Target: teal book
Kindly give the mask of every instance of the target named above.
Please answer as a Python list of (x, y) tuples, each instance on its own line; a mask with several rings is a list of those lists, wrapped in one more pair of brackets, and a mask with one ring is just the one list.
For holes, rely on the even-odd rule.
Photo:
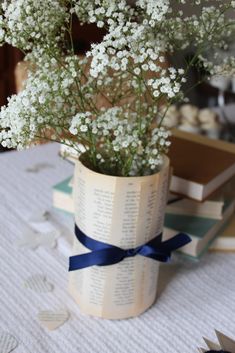
[(74, 213), (73, 195), (72, 190), (73, 192), (73, 180), (72, 176), (68, 178), (57, 184), (53, 186), (53, 205), (55, 208), (66, 212), (72, 214)]
[(168, 239), (179, 232), (182, 232), (187, 234), (191, 237), (192, 241), (188, 244), (180, 249), (179, 252), (193, 257), (198, 258), (205, 252), (216, 237), (233, 214), (234, 212), (234, 202), (232, 201), (225, 202), (223, 212), (222, 219), (218, 220), (209, 218), (193, 216), (186, 215), (166, 214), (164, 224), (164, 239)]
[(234, 212), (228, 223), (224, 225), (223, 229), (221, 230), (220, 235), (212, 244), (210, 248), (211, 250), (216, 251), (227, 251), (234, 252), (235, 250), (235, 212)]

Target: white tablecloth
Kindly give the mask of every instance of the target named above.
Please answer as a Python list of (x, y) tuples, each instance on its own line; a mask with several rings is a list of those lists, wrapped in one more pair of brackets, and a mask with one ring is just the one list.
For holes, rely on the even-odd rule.
[[(80, 313), (79, 309), (67, 292), (67, 272), (68, 260), (58, 248), (52, 249), (40, 247), (34, 251), (29, 249), (18, 250), (15, 242), (22, 237), (22, 229), (30, 214), (39, 208), (51, 208), (51, 186), (72, 174), (72, 166), (58, 157), (58, 145), (51, 144), (20, 152), (8, 152), (0, 155), (0, 329), (13, 334), (20, 341), (15, 353), (179, 353), (190, 353), (197, 352), (197, 347), (202, 344), (202, 335), (214, 339), (214, 327), (235, 338), (235, 254), (208, 254), (198, 263), (175, 262), (161, 267), (158, 300), (152, 308), (137, 318), (121, 321), (109, 321), (85, 316)], [(50, 333), (40, 326), (37, 319), (37, 314), (40, 309), (67, 308), (70, 313), (70, 318), (63, 326)], [(38, 273), (43, 273), (54, 286), (54, 292), (40, 294), (24, 288), (25, 278)], [(47, 163), (48, 167), (36, 173), (30, 173), (25, 170), (38, 163)]]

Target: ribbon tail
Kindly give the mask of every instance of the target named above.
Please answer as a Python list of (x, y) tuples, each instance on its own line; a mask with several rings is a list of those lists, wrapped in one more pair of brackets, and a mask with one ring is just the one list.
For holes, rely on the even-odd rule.
[(172, 251), (176, 250), (184, 246), (192, 241), (190, 237), (185, 233), (178, 233), (178, 234), (171, 238), (162, 242), (161, 244), (161, 248), (164, 249)]
[(161, 242), (161, 237), (158, 236), (158, 237), (152, 240), (147, 244), (143, 246), (139, 253), (140, 255), (151, 258), (152, 259), (163, 262), (167, 262), (169, 261), (171, 256), (171, 252), (178, 249), (183, 246), (191, 242), (191, 238), (186, 234), (184, 233), (180, 233), (175, 236), (165, 241)]
[(112, 247), (114, 248), (107, 248), (100, 250), (94, 251), (84, 254), (72, 256), (69, 259), (69, 271), (73, 271), (78, 270), (96, 265), (99, 266), (106, 266), (118, 263), (118, 262), (122, 261), (125, 255), (125, 251), (117, 247)]
[(171, 255), (170, 251), (165, 251), (167, 250), (161, 251), (161, 248), (159, 248), (159, 244), (157, 247), (149, 245), (144, 245), (138, 254), (161, 262), (165, 262), (169, 261)]

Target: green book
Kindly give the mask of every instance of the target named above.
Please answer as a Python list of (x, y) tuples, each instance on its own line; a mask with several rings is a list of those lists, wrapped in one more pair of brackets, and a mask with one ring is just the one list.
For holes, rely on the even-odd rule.
[(224, 206), (222, 219), (218, 220), (209, 218), (193, 216), (183, 215), (166, 214), (164, 224), (164, 239), (168, 239), (170, 238), (179, 232), (182, 232), (187, 234), (191, 237), (192, 241), (188, 244), (180, 249), (179, 252), (193, 257), (198, 258), (207, 250), (209, 246), (219, 233), (219, 232), (228, 221), (232, 215), (234, 211), (234, 201), (227, 201)]
[(210, 249), (216, 251), (227, 251), (234, 252), (235, 250), (235, 211), (232, 216), (229, 220), (224, 226), (220, 233), (219, 237), (213, 242)]
[(74, 213), (73, 194), (72, 195), (73, 187), (73, 180), (72, 176), (68, 178), (57, 184), (53, 186), (53, 205), (55, 208), (66, 212), (72, 214)]

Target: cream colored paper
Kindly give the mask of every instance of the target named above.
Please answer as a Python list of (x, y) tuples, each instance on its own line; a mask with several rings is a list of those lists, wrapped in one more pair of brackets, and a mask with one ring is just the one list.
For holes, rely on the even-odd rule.
[(218, 351), (218, 352), (222, 350), (228, 352), (235, 353), (235, 341), (231, 338), (225, 335), (219, 331), (215, 330), (216, 335), (219, 342), (219, 344), (213, 342), (213, 341), (206, 339), (208, 338), (203, 338), (208, 348), (209, 349), (199, 348), (198, 350), (203, 353), (208, 351), (208, 349), (212, 350), (213, 351)]
[(0, 331), (0, 352), (3, 353), (9, 353), (16, 349), (18, 345), (18, 342), (16, 338), (14, 336), (7, 332), (2, 331), (1, 333)]
[(69, 317), (69, 313), (65, 310), (51, 311), (53, 310), (43, 310), (45, 311), (40, 311), (38, 314), (38, 319), (41, 325), (51, 331), (56, 329), (62, 325), (67, 321)]
[(26, 279), (25, 284), (24, 282), (25, 287), (39, 293), (43, 293), (50, 292), (53, 290), (53, 285), (49, 282), (47, 280), (45, 276), (40, 274), (35, 274)]
[(229, 352), (235, 352), (235, 343), (234, 339), (231, 338), (216, 330), (215, 332), (219, 342), (222, 349)]
[[(84, 233), (94, 239), (118, 246), (125, 249), (134, 248), (149, 241), (162, 231), (168, 190), (169, 162), (166, 157), (162, 171), (154, 175), (142, 177), (115, 177), (99, 174), (91, 171), (78, 162), (75, 168), (74, 186), (75, 218), (77, 224)], [(70, 273), (70, 292), (78, 303), (82, 311), (92, 315), (110, 319), (118, 319), (135, 316), (146, 310), (155, 300), (156, 294), (159, 263), (154, 260), (140, 256), (125, 259), (117, 264), (103, 267), (95, 266), (76, 271)], [(90, 252), (75, 239), (73, 255)]]

